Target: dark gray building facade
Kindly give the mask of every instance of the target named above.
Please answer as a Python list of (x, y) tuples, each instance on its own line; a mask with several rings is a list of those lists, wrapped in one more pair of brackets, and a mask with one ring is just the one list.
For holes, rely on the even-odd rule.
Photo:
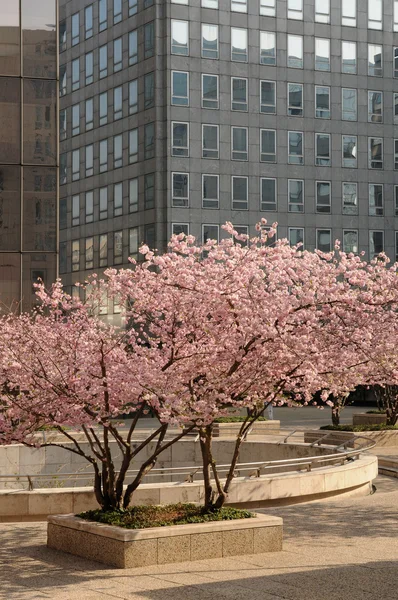
[(312, 249), (328, 250), (338, 238), (346, 251), (363, 252), (368, 259), (384, 249), (394, 261), (398, 250), (398, 3), (391, 0), (148, 0), (61, 0), (60, 18), (61, 108), (61, 273), (68, 285), (103, 267), (126, 265), (141, 241), (162, 249), (172, 232), (188, 231), (202, 240), (224, 235), (220, 225), (229, 220), (242, 232), (254, 233), (254, 224), (263, 217), (278, 224), (278, 236)]
[(57, 106), (58, 89), (57, 76), (57, 0), (42, 0), (38, 3), (27, 0), (0, 0), (0, 310), (15, 309), (30, 310), (34, 303), (34, 284), (39, 278), (49, 285), (55, 280), (57, 273), (57, 253), (58, 243), (57, 224), (58, 150), (57, 127), (58, 123)]

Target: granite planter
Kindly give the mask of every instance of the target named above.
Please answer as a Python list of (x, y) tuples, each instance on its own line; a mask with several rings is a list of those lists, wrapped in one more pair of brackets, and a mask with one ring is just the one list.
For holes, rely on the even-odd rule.
[(130, 568), (161, 564), (191, 561), (239, 555), (247, 555), (281, 551), (283, 522), (281, 518), (256, 513), (255, 518), (161, 527), (132, 530), (89, 521), (71, 515), (49, 516), (48, 521), (47, 543), (48, 547), (120, 568)]
[(380, 414), (358, 413), (353, 415), (353, 426), (360, 425), (366, 425), (381, 424), (386, 422), (386, 414), (384, 413)]

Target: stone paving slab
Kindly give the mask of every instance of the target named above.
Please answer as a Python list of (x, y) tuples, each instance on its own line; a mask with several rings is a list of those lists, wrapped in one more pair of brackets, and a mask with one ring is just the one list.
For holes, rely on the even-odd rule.
[(227, 558), (125, 570), (106, 568), (99, 564), (49, 549), (45, 546), (46, 534), (46, 523), (0, 523), (0, 600), (11, 600), (242, 600), (398, 600), (398, 538), (397, 533), (398, 480), (380, 476), (376, 481), (377, 492), (371, 496), (267, 509), (265, 513), (283, 517), (285, 526), (284, 550), (278, 553)]

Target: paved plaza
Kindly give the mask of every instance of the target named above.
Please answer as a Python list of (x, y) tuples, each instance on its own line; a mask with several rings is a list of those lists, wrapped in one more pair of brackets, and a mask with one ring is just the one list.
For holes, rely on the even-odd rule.
[(284, 550), (280, 553), (238, 557), (127, 570), (110, 569), (90, 561), (47, 549), (45, 545), (45, 523), (0, 523), (0, 598), (6, 600), (114, 600), (118, 599), (155, 600), (281, 600), (398, 600), (398, 535), (398, 480), (379, 476), (375, 482), (378, 491), (371, 496), (267, 509), (267, 513), (283, 516), (285, 525)]

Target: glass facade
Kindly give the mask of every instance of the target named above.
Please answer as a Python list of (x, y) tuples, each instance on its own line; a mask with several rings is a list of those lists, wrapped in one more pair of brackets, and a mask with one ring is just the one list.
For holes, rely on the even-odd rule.
[(48, 286), (55, 280), (57, 273), (57, 190), (58, 168), (57, 81), (57, 0), (42, 0), (36, 3), (29, 0), (0, 0), (0, 300), (1, 310), (30, 310), (35, 303), (34, 284), (41, 279)]

